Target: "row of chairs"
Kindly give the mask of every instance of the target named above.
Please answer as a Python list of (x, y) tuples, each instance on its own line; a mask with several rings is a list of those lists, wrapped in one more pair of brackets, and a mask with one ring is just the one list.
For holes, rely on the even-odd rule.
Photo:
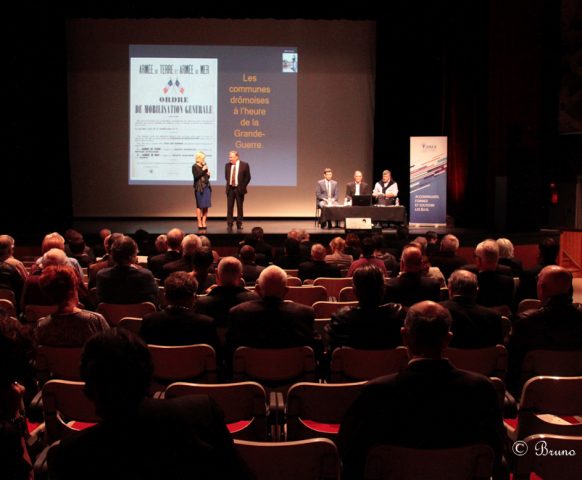
[[(205, 393), (213, 397), (225, 412), (225, 419), (239, 448), (254, 450), (242, 454), (254, 472), (261, 472), (257, 478), (274, 478), (272, 460), (286, 450), (299, 454), (305, 449), (299, 463), (310, 462), (313, 455), (319, 456), (319, 449), (324, 448), (333, 459), (335, 446), (329, 439), (334, 439), (343, 414), (365, 383), (336, 384), (298, 383), (289, 389), (283, 413), (272, 415), (273, 399), (267, 406), (267, 395), (261, 386), (253, 381), (228, 385), (209, 385), (176, 383), (169, 386), (163, 394), (169, 398), (195, 393)], [(546, 442), (545, 448), (573, 451), (582, 444), (582, 422), (549, 421), (549, 417), (561, 418), (581, 413), (582, 378), (535, 377), (528, 382), (523, 394), (516, 429), (508, 432), (512, 440), (525, 439), (533, 453), (542, 439)], [(460, 449), (419, 451), (384, 446), (368, 455), (367, 478), (473, 478), (488, 477), (487, 468), (491, 468), (493, 456), (479, 445)], [(98, 421), (92, 405), (82, 394), (84, 383), (52, 380), (43, 389), (47, 440), (49, 444)], [(531, 471), (544, 471), (544, 478), (581, 478), (572, 474), (580, 471), (580, 457), (576, 464), (562, 457), (561, 467), (550, 460), (539, 460), (530, 455), (526, 460), (515, 462), (516, 478), (521, 478)], [(274, 437), (278, 442), (265, 442), (268, 431), (266, 426), (274, 421), (284, 425), (283, 437)], [(307, 476), (291, 465), (284, 469), (282, 478), (293, 472), (301, 478), (328, 478), (319, 476)], [(413, 453), (417, 463), (425, 463), (424, 467), (413, 463), (401, 471), (398, 458), (407, 465)], [(431, 462), (446, 460), (451, 453), (458, 457), (437, 465)], [(320, 469), (325, 462), (319, 459), (311, 468)], [(261, 452), (261, 456), (249, 460), (246, 455), (255, 455)], [(288, 463), (280, 459), (280, 469)], [(418, 462), (421, 457), (430, 462)], [(430, 470), (425, 470), (426, 465), (431, 465)]]

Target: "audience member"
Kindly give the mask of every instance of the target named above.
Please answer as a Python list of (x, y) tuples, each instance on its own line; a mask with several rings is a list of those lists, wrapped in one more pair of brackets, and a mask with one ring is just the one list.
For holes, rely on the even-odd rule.
[(439, 252), (440, 248), (438, 240), (438, 235), (436, 231), (430, 230), (425, 233), (425, 237), (427, 241), (426, 249), (425, 254), (431, 257)]
[(83, 237), (79, 232), (78, 234), (71, 237), (68, 244), (69, 251), (71, 257), (77, 260), (82, 268), (87, 268), (90, 264), (94, 263), (95, 259), (94, 255), (91, 249), (87, 246)]
[(360, 258), (362, 252), (361, 248), (361, 244), (359, 236), (355, 233), (351, 232), (346, 235), (345, 241), (345, 245), (344, 254), (352, 256), (353, 260), (356, 260)]
[(14, 257), (15, 240), (11, 236), (7, 235), (0, 235), (0, 263), (5, 263), (10, 265), (15, 268), (18, 273), (22, 278), (24, 282), (28, 276), (28, 272), (26, 268), (22, 262)]
[(190, 272), (194, 270), (194, 254), (203, 246), (199, 236), (190, 233), (183, 238), (181, 244), (182, 255), (179, 259), (164, 264), (160, 272), (160, 279), (165, 280), (166, 277), (173, 272), (182, 271)]
[(325, 258), (327, 253), (325, 247), (317, 242), (311, 248), (311, 260), (300, 263), (298, 271), (298, 276), (303, 282), (308, 279), (315, 279), (321, 277), (337, 278), (341, 277), (341, 272), (337, 266), (325, 262)]
[(501, 315), (494, 310), (478, 305), (476, 301), (478, 288), (476, 275), (466, 270), (458, 269), (449, 278), (448, 286), (450, 299), (440, 303), (448, 309), (452, 317), (452, 324), (451, 329), (453, 336), (450, 346), (456, 348), (482, 348), (494, 346), (503, 343), (503, 332)]
[(374, 257), (382, 261), (384, 264), (389, 276), (393, 277), (397, 275), (399, 270), (399, 263), (395, 257), (385, 248), (383, 235), (380, 233), (376, 234), (372, 237), (375, 245), (374, 253)]
[(284, 243), (284, 255), (280, 257), (275, 261), (275, 265), (276, 265), (283, 269), (298, 269), (301, 262), (303, 261), (301, 257), (300, 250), (300, 245), (298, 241), (294, 238), (288, 237)]
[(29, 480), (33, 478), (31, 458), (28, 453), (25, 439), (27, 430), (26, 419), (22, 408), (25, 392), (25, 387), (34, 375), (33, 360), (35, 353), (34, 344), (31, 333), (16, 320), (6, 316), (5, 312), (0, 311), (0, 469), (3, 479), (10, 480)]
[(499, 253), (499, 249), (495, 240), (488, 239), (476, 245), (475, 252), (476, 265), (466, 265), (463, 268), (477, 274), (478, 284), (479, 289), (477, 299), (478, 304), (489, 307), (503, 305), (512, 306), (513, 302), (514, 282), (512, 277), (510, 268), (502, 265), (498, 265)]
[(227, 328), (228, 317), (228, 313), (231, 308), (246, 301), (259, 299), (258, 295), (253, 292), (247, 290), (241, 285), (242, 271), (242, 263), (236, 258), (231, 256), (222, 258), (218, 266), (216, 277), (217, 282), (217, 286), (211, 289), (206, 296), (199, 297), (196, 303), (196, 311), (214, 318), (214, 324), (219, 330)]
[(203, 246), (194, 253), (193, 262), (194, 270), (190, 273), (196, 280), (198, 284), (197, 294), (204, 294), (210, 287), (216, 283), (216, 277), (214, 273), (210, 273), (214, 260), (214, 258), (211, 250)]
[(93, 246), (93, 251), (97, 261), (105, 254), (104, 242), (106, 238), (112, 233), (110, 229), (106, 228), (102, 228), (99, 232), (99, 242)]
[(329, 245), (333, 253), (325, 256), (324, 261), (329, 264), (334, 265), (341, 270), (343, 269), (347, 270), (353, 261), (353, 256), (345, 254), (345, 240), (340, 237), (335, 237), (330, 243)]
[(347, 273), (347, 277), (352, 277), (356, 269), (357, 269), (366, 264), (370, 264), (374, 265), (380, 269), (384, 277), (388, 277), (388, 273), (386, 269), (385, 265), (383, 261), (379, 259), (374, 257), (374, 253), (376, 245), (373, 239), (367, 236), (362, 242), (362, 253), (360, 258), (355, 260), (351, 265)]
[(534, 350), (582, 350), (582, 304), (572, 302), (572, 275), (563, 267), (552, 265), (543, 268), (539, 275), (537, 285), (537, 295), (543, 305), (538, 309), (531, 309), (519, 314), (513, 326), (509, 347), (509, 383), (515, 388), (518, 380), (523, 360), (527, 352)]
[(195, 312), (194, 307), (196, 300), (197, 281), (191, 275), (185, 272), (174, 272), (164, 281), (164, 289), (167, 305), (163, 311), (150, 313), (144, 316), (141, 324), (140, 335), (145, 342), (149, 344), (172, 346), (198, 344), (209, 344), (218, 352), (219, 344), (217, 334), (211, 317)]
[(440, 245), (440, 251), (432, 256), (430, 257), (431, 265), (439, 268), (446, 279), (448, 279), (453, 272), (466, 264), (465, 259), (457, 254), (459, 246), (459, 241), (457, 237), (451, 234), (447, 234), (442, 239)]
[(499, 264), (507, 266), (511, 269), (512, 276), (517, 277), (521, 276), (523, 269), (522, 261), (514, 257), (514, 247), (512, 243), (509, 239), (505, 238), (500, 238), (496, 240), (499, 250)]
[(111, 255), (111, 248), (114, 242), (118, 239), (122, 238), (124, 234), (118, 233), (114, 233), (108, 235), (104, 240), (103, 248), (105, 253), (104, 254), (99, 261), (90, 265), (87, 270), (88, 272), (88, 288), (91, 289), (96, 286), (97, 273), (101, 270), (108, 267), (112, 267), (114, 264), (113, 259)]
[(258, 277), (261, 272), (265, 267), (256, 264), (256, 260), (255, 249), (250, 245), (244, 245), (240, 251), (240, 258), (242, 265), (243, 270), (242, 274), (246, 285), (254, 285)]
[(184, 232), (178, 228), (173, 228), (166, 234), (167, 249), (164, 251), (154, 256), (149, 257), (147, 265), (149, 270), (153, 273), (154, 277), (161, 279), (164, 278), (163, 266), (169, 263), (177, 261), (181, 258), (181, 245), (184, 238)]
[(342, 346), (347, 346), (360, 349), (390, 349), (402, 344), (400, 332), (406, 312), (400, 304), (393, 303), (383, 304), (384, 296), (384, 278), (380, 269), (370, 263), (356, 270), (353, 277), (354, 291), (359, 303), (354, 307), (345, 307), (332, 314), (331, 320), (326, 328), (330, 341), (330, 350)]
[[(154, 243), (155, 254), (160, 254), (164, 253), (168, 250), (167, 235), (165, 234), (161, 234), (156, 237), (156, 239)], [(150, 257), (151, 259), (152, 257), (151, 255), (149, 258), (148, 256), (148, 262)]]
[(386, 288), (385, 301), (399, 303), (407, 307), (424, 300), (440, 301), (440, 286), (439, 281), (423, 275), (424, 263), (421, 249), (413, 245), (409, 245), (403, 249), (400, 265), (400, 275), (395, 278), (389, 278), (386, 282)]
[(503, 427), (501, 411), (495, 389), (491, 381), (484, 376), (456, 369), (447, 359), (442, 358), (442, 353), (449, 343), (451, 318), (447, 310), (434, 302), (427, 301), (412, 306), (407, 314), (402, 332), (405, 345), (409, 348), (411, 359), (405, 371), (373, 380), (364, 387), (360, 395), (348, 410), (341, 424), (338, 443), (343, 462), (343, 478), (348, 480), (363, 478), (366, 454), (375, 445), (387, 444), (422, 449), (452, 448), (484, 443), (492, 447), (496, 455), (496, 464), (500, 466), (503, 444)]
[(157, 305), (158, 295), (158, 287), (152, 272), (137, 265), (137, 258), (138, 250), (136, 242), (130, 237), (122, 236), (113, 243), (111, 251), (114, 266), (100, 270), (97, 274), (96, 286), (98, 302), (103, 302), (117, 304), (133, 304), (148, 301)]
[(276, 266), (270, 266), (261, 272), (256, 285), (256, 291), (261, 298), (257, 300), (253, 300), (237, 305), (230, 310), (227, 337), (227, 343), (231, 352), (240, 346), (246, 346), (260, 348), (286, 348), (304, 345), (312, 346), (314, 342), (314, 320), (315, 316), (313, 308), (293, 302), (288, 302), (284, 300), (287, 289), (287, 275), (282, 269)]
[(93, 403), (102, 421), (94, 426), (64, 438), (48, 468), (61, 480), (82, 478), (90, 480), (97, 479), (149, 480), (164, 478), (180, 479), (194, 477), (202, 479), (227, 478), (237, 479), (248, 478), (247, 469), (237, 456), (232, 439), (224, 423), (223, 414), (212, 399), (206, 395), (191, 395), (164, 400), (146, 398), (152, 380), (153, 366), (148, 349), (138, 337), (122, 329), (113, 329), (95, 336), (86, 344), (81, 361), (81, 376), (85, 384), (85, 393)]
[(518, 299), (527, 299), (525, 298), (535, 299), (537, 294), (537, 285), (538, 275), (545, 266), (558, 264), (558, 257), (560, 246), (558, 242), (552, 237), (544, 237), (538, 244), (538, 262), (533, 268), (524, 270), (520, 278), (520, 286), (518, 294)]
[(91, 336), (98, 332), (109, 329), (109, 325), (101, 314), (85, 310), (78, 307), (79, 302), (77, 290), (77, 279), (71, 267), (67, 265), (56, 265), (43, 268), (40, 278), (40, 287), (51, 304), (57, 305), (57, 311), (39, 320), (37, 330), (38, 343), (42, 345), (60, 347), (82, 347)]
[(251, 243), (249, 243), (255, 250), (257, 257), (256, 261), (258, 265), (264, 266), (268, 266), (273, 260), (272, 246), (264, 240), (264, 231), (262, 227), (254, 227), (251, 232)]
[[(41, 257), (38, 258), (32, 268), (32, 272), (42, 269), (42, 255), (52, 248), (57, 248), (64, 251), (66, 255), (65, 246), (65, 239), (57, 232), (53, 232), (46, 235), (43, 239), (41, 246)], [(83, 276), (82, 269), (79, 263), (76, 259), (67, 256), (67, 262), (74, 270), (81, 283), (83, 280)]]

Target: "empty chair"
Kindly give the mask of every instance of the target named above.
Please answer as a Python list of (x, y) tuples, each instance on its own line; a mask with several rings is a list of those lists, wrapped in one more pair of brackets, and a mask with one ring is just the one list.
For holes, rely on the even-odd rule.
[(517, 417), (517, 422), (515, 426), (505, 420), (505, 425), (508, 436), (513, 441), (520, 440), (530, 435), (546, 433), (560, 435), (575, 435), (582, 436), (582, 423), (575, 417), (582, 414), (582, 377), (549, 377), (540, 376), (529, 379), (524, 385)]
[(501, 345), (497, 345), (492, 347), (473, 349), (448, 348), (444, 350), (443, 357), (448, 358), (451, 363), (457, 368), (474, 372), (491, 377), (497, 377), (504, 380), (506, 375), (508, 362), (507, 351), (505, 347)]
[(315, 319), (324, 318), (329, 318), (334, 313), (340, 309), (346, 306), (355, 306), (359, 305), (357, 301), (346, 302), (328, 301), (318, 301), (312, 305), (315, 312)]
[(134, 317), (123, 317), (119, 322), (117, 326), (128, 330), (136, 334), (139, 334), (141, 328), (142, 318)]
[(14, 305), (16, 305), (16, 298), (13, 290), (12, 290), (8, 288), (0, 288), (0, 299), (5, 299), (10, 301)]
[[(527, 437), (524, 441), (527, 446), (527, 453), (521, 456), (517, 456), (513, 476), (514, 480), (529, 480), (531, 472), (546, 480), (579, 480), (582, 476), (582, 455), (578, 452), (582, 452), (582, 436), (569, 436), (542, 434)], [(548, 452), (560, 452), (552, 455)]]
[(151, 355), (154, 367), (154, 384), (152, 387), (153, 391), (159, 390), (160, 385), (165, 386), (171, 383), (179, 381), (192, 381), (209, 383), (216, 382), (216, 355), (214, 350), (211, 346), (204, 344), (196, 344), (198, 345), (172, 346), (148, 345), (148, 349)]
[(207, 394), (219, 405), (224, 413), (225, 421), (230, 432), (234, 438), (257, 440), (267, 440), (268, 431), (267, 426), (268, 409), (267, 404), (267, 395), (264, 388), (256, 382), (245, 382), (225, 384), (200, 384), (177, 382), (168, 386), (164, 392), (164, 398), (173, 398), (185, 395), (196, 394)]
[(352, 277), (335, 278), (327, 277), (319, 277), (314, 280), (313, 285), (316, 286), (320, 285), (326, 288), (327, 293), (329, 301), (338, 301), (340, 292), (344, 287), (352, 286), (353, 284)]
[(341, 302), (356, 301), (357, 301), (357, 299), (353, 290), (353, 287), (349, 286), (351, 287), (345, 287), (341, 289), (338, 300)]
[(233, 377), (234, 381), (254, 380), (271, 389), (276, 389), (280, 391), (286, 391), (288, 385), (300, 381), (314, 381), (315, 360), (312, 348), (305, 346), (282, 349), (261, 349), (245, 347), (240, 347), (235, 351), (233, 361)]
[(454, 480), (489, 479), (493, 471), (494, 453), (490, 446), (481, 444), (463, 447), (443, 449), (415, 449), (384, 445), (377, 446), (368, 452), (365, 469), (364, 478), (368, 480), (396, 479), (401, 480)]
[[(94, 405), (86, 396), (83, 391), (85, 384), (81, 382), (61, 380), (51, 380), (44, 385), (42, 390), (43, 408), (45, 419), (47, 442), (49, 444), (85, 427), (87, 423), (96, 423), (100, 420), (95, 411)], [(72, 421), (82, 423), (71, 423)]]
[(336, 438), (340, 424), (348, 408), (359, 394), (362, 387), (366, 382), (328, 384), (322, 383), (299, 383), (292, 385), (288, 391), (285, 408), (286, 430), (286, 440), (292, 440), (320, 437)]
[(321, 286), (303, 286), (301, 287), (288, 287), (288, 290), (285, 296), (285, 300), (290, 300), (305, 305), (312, 306), (315, 302), (327, 300), (327, 292), (325, 288)]
[(331, 369), (331, 377), (333, 382), (348, 382), (368, 380), (381, 376), (399, 372), (405, 368), (408, 362), (408, 351), (406, 347), (398, 347), (394, 349), (382, 350), (364, 350), (347, 347), (341, 347), (333, 351)]
[(154, 304), (150, 302), (143, 302), (135, 304), (115, 304), (100, 302), (97, 308), (97, 312), (102, 314), (111, 326), (116, 326), (123, 317), (137, 317), (141, 318), (148, 313), (157, 311)]
[(254, 442), (242, 440), (235, 440), (235, 447), (257, 480), (331, 480), (340, 478), (340, 467), (338, 451), (335, 445), (331, 440), (324, 438), (319, 438), (298, 441), (284, 442)]
[(527, 380), (535, 376), (540, 376), (544, 375), (565, 377), (582, 375), (582, 351), (563, 351), (541, 350), (534, 350), (527, 353), (522, 364), (521, 380), (520, 385), (524, 385)]

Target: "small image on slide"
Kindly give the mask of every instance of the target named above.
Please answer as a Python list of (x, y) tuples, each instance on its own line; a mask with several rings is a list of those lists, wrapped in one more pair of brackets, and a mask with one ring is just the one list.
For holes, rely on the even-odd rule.
[(298, 54), (295, 52), (283, 52), (282, 55), (282, 72), (287, 73), (298, 73)]

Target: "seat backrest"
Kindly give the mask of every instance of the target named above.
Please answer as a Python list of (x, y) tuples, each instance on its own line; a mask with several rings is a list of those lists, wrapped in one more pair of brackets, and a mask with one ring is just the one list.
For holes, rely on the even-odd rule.
[(582, 476), (582, 441), (582, 436), (574, 436), (539, 434), (527, 437), (524, 441), (527, 446), (527, 453), (515, 458), (514, 479), (529, 479), (531, 473), (535, 473), (539, 478), (546, 480), (579, 480)]
[(516, 313), (519, 314), (529, 309), (539, 309), (541, 306), (541, 301), (537, 299), (531, 299), (527, 298), (529, 299), (524, 299), (519, 302)]
[(284, 269), (284, 270), (288, 277), (297, 277), (298, 275), (298, 269)]
[(102, 302), (97, 307), (97, 312), (102, 314), (111, 326), (116, 326), (123, 317), (136, 317), (141, 318), (148, 313), (157, 311), (154, 304), (150, 302), (144, 302), (133, 304), (114, 304)]
[(318, 301), (312, 305), (315, 312), (315, 318), (329, 318), (334, 313), (340, 309), (346, 306), (357, 306), (359, 302), (355, 301), (349, 302), (325, 301)]
[(267, 395), (265, 389), (256, 382), (244, 382), (224, 384), (200, 384), (181, 382), (176, 382), (168, 386), (164, 393), (165, 398), (173, 398), (186, 395), (197, 394), (207, 394), (218, 404), (224, 413), (225, 422), (234, 438), (258, 440), (267, 440)]
[(327, 300), (327, 292), (325, 288), (321, 286), (302, 286), (300, 287), (288, 287), (288, 290), (285, 296), (285, 300), (289, 300), (309, 306), (312, 306), (315, 302)]
[(582, 377), (561, 377), (537, 376), (527, 381), (523, 388), (518, 415), (517, 427), (513, 438), (522, 439), (530, 435), (543, 433), (561, 435), (577, 435), (582, 436), (582, 424), (577, 417), (582, 415)]
[(442, 356), (448, 358), (451, 363), (457, 368), (482, 374), (491, 377), (497, 377), (504, 380), (507, 370), (508, 357), (506, 348), (502, 345), (495, 345), (497, 346), (475, 349), (446, 348)]
[(284, 442), (255, 442), (240, 440), (235, 440), (235, 447), (257, 480), (331, 480), (340, 478), (340, 467), (339, 456), (336, 446), (330, 439), (318, 438), (298, 441)]
[(287, 286), (290, 287), (299, 287), (303, 285), (303, 283), (299, 277), (293, 276), (288, 276), (287, 279)]
[(27, 322), (32, 323), (37, 323), (40, 319), (53, 313), (57, 311), (58, 307), (57, 305), (39, 305), (29, 304), (24, 307), (24, 315)]
[(123, 328), (132, 332), (138, 335), (141, 328), (142, 318), (136, 317), (123, 317), (119, 322), (117, 326), (120, 328)]
[(51, 380), (44, 385), (42, 390), (43, 406), (47, 437), (48, 444), (61, 439), (73, 432), (79, 430), (68, 422), (75, 421), (87, 423), (96, 423), (100, 420), (95, 411), (93, 403), (83, 394), (84, 382), (69, 381), (63, 380)]
[(16, 310), (14, 305), (13, 302), (5, 298), (0, 298), (0, 310), (2, 310), (10, 317), (16, 317)]
[(8, 288), (0, 288), (0, 299), (5, 299), (10, 301), (14, 305), (16, 305), (16, 300), (15, 296), (14, 291)]
[(493, 469), (494, 455), (492, 448), (487, 445), (480, 444), (465, 447), (442, 449), (415, 449), (384, 445), (377, 446), (370, 450), (367, 455), (364, 478), (368, 480), (394, 479), (407, 480), (425, 479), (430, 480), (463, 480), (481, 478), (485, 479), (491, 477)]
[(366, 381), (353, 383), (340, 383), (334, 384), (301, 382), (293, 385), (288, 390), (285, 409), (287, 440), (297, 440), (307, 438), (322, 437), (335, 438), (341, 422), (347, 410), (359, 394)]
[(352, 277), (334, 278), (323, 277), (315, 278), (313, 285), (320, 285), (326, 288), (327, 293), (330, 300), (338, 300), (341, 289), (348, 286), (353, 286)]
[(39, 345), (37, 348), (36, 359), (36, 365), (38, 380), (42, 384), (52, 378), (57, 379), (80, 381), (80, 363), (82, 351), (82, 347), (56, 347)]
[(314, 352), (311, 347), (305, 346), (280, 349), (262, 349), (246, 347), (240, 347), (235, 351), (233, 361), (233, 376), (235, 380), (255, 380), (262, 384), (269, 383), (282, 383), (304, 379), (312, 379), (315, 366)]
[(578, 376), (582, 375), (582, 351), (562, 351), (540, 350), (535, 350), (527, 353), (522, 364), (521, 385), (524, 385), (527, 380), (535, 376), (545, 375), (566, 377), (569, 376)]
[(332, 354), (331, 375), (332, 382), (360, 381), (372, 379), (381, 376), (399, 372), (405, 368), (408, 362), (408, 351), (406, 347), (398, 347), (394, 349), (380, 350), (370, 350), (356, 349), (349, 347), (342, 347), (334, 350)]
[(354, 301), (358, 301), (353, 290), (353, 287), (345, 287), (340, 290), (339, 299), (340, 302)]
[(151, 354), (154, 367), (154, 381), (162, 385), (166, 385), (178, 381), (216, 382), (216, 354), (214, 350), (210, 345), (202, 344), (194, 344), (196, 345), (173, 346), (147, 345)]

